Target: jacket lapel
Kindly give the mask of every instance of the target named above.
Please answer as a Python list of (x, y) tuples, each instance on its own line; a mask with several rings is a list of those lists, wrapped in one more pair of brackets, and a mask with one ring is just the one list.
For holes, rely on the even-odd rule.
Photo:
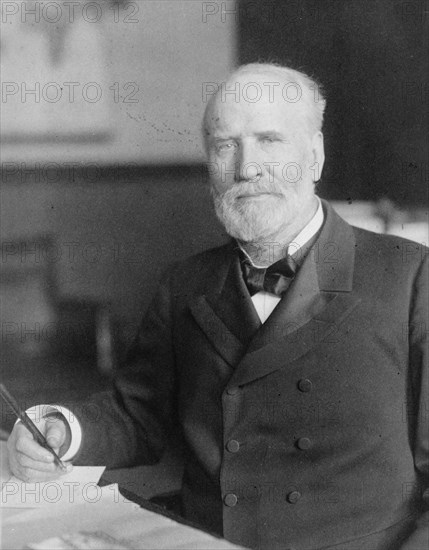
[(318, 312), (324, 307), (327, 297), (320, 293), (315, 261), (310, 254), (303, 263), (295, 280), (288, 290), (286, 294), (276, 307), (259, 331), (257, 332), (248, 349), (249, 353), (280, 339), (295, 331), (311, 319)]
[(326, 341), (334, 333), (341, 322), (355, 308), (359, 301), (352, 293), (352, 287), (354, 267), (354, 235), (352, 227), (340, 218), (324, 200), (325, 222), (319, 237), (304, 261), (294, 282), (266, 322), (251, 341), (246, 353), (231, 378), (229, 385), (245, 384), (270, 373), (289, 364), (303, 355), (319, 343)]
[(225, 265), (215, 266), (205, 293), (194, 298), (190, 303), (190, 309), (195, 319), (215, 349), (231, 366), (235, 367), (244, 355), (250, 341), (261, 325), (260, 321), (242, 277), (238, 256), (233, 242), (227, 248), (227, 255)]

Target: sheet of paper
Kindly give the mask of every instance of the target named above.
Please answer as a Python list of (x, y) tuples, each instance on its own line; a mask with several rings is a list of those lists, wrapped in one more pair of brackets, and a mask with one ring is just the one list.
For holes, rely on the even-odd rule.
[(72, 471), (53, 481), (30, 483), (25, 483), (12, 475), (9, 468), (6, 449), (6, 445), (0, 445), (1, 482), (0, 491), (0, 507), (5, 508), (34, 508), (75, 504), (81, 502), (95, 502), (101, 498), (101, 489), (97, 484), (106, 467), (74, 467)]
[(87, 502), (68, 507), (26, 510), (4, 522), (2, 550), (15, 550), (24, 548), (31, 548), (39, 550), (79, 548), (125, 549), (176, 550), (235, 550), (239, 547), (222, 539), (217, 538), (195, 528), (184, 525), (156, 513), (141, 508), (122, 498), (116, 501), (104, 496), (96, 503), (91, 504)]
[[(38, 550), (68, 550), (72, 548), (110, 549), (191, 550), (231, 550), (240, 548), (222, 539), (217, 538), (195, 528), (184, 525), (162, 515), (143, 509), (120, 494), (117, 484), (94, 489), (93, 494), (89, 489), (82, 500), (80, 492), (72, 505), (58, 506), (58, 502), (32, 508), (23, 506), (16, 494), (8, 496), (8, 507), (0, 506), (0, 513), (3, 512), (0, 537), (0, 549), (5, 550), (31, 549)], [(0, 457), (2, 464), (1, 479), (3, 483), (10, 483), (11, 477), (4, 460), (5, 452)], [(82, 490), (82, 477), (77, 475), (78, 489)], [(10, 503), (18, 498), (18, 508), (10, 508)], [(103, 468), (98, 468), (97, 476), (101, 475)], [(97, 479), (88, 477), (91, 484)], [(33, 494), (40, 494), (42, 487)], [(20, 481), (22, 497), (23, 485)], [(29, 493), (28, 483), (25, 492)], [(0, 503), (4, 495), (0, 494)], [(46, 491), (48, 486), (44, 485)]]
[(80, 550), (132, 550), (131, 546), (122, 543), (100, 531), (95, 532), (84, 532), (65, 535), (48, 539), (39, 543), (30, 543), (27, 547), (31, 550), (76, 550), (77, 548)]

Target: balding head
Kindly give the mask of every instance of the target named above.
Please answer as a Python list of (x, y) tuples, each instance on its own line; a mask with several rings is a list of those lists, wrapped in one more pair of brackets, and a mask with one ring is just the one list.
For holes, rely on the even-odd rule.
[(228, 102), (247, 103), (250, 107), (261, 102), (284, 104), (295, 108), (296, 112), (301, 114), (306, 130), (309, 136), (322, 130), (326, 101), (322, 93), (321, 86), (314, 80), (304, 73), (285, 67), (268, 63), (250, 63), (242, 66), (232, 73), (226, 82), (222, 83), (211, 97), (206, 106), (203, 122), (203, 133), (205, 142), (207, 147), (207, 140), (211, 135), (213, 123), (217, 120), (217, 108), (219, 104)]

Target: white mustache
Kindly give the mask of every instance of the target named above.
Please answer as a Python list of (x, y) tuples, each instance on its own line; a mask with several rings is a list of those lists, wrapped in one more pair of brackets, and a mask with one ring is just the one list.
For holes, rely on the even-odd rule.
[(217, 195), (223, 198), (224, 197), (231, 199), (237, 198), (244, 195), (252, 195), (269, 194), (284, 195), (284, 190), (279, 186), (274, 183), (262, 183), (260, 181), (256, 182), (247, 182), (234, 185), (222, 193), (217, 193)]

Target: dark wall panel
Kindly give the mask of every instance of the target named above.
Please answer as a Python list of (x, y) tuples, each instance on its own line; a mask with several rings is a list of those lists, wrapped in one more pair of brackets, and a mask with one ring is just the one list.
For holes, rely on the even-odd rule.
[(427, 2), (419, 0), (408, 1), (386, 0), (307, 0), (293, 1), (271, 0), (263, 4), (248, 0), (242, 0), (240, 14), (240, 62), (275, 61), (300, 69), (317, 78), (324, 86), (328, 101), (325, 130), (327, 158), (320, 191), (325, 197), (342, 200), (352, 199), (376, 199), (387, 196), (399, 204), (428, 204), (428, 129), (429, 81), (428, 31), (429, 11)]
[[(55, 245), (49, 253), (48, 262), (55, 275), (57, 293), (63, 298), (87, 299), (111, 303), (113, 313), (119, 322), (123, 339), (127, 342), (134, 336), (135, 330), (155, 291), (161, 274), (171, 263), (225, 242), (227, 238), (223, 230), (217, 222), (212, 208), (206, 172), (203, 166), (138, 167), (121, 171), (106, 169), (96, 173), (76, 172), (71, 182), (69, 172), (48, 174), (42, 181), (35, 181), (21, 173), (1, 174), (0, 203), (3, 268), (13, 259), (29, 263), (34, 260), (33, 250), (38, 250), (41, 235), (50, 235)], [(26, 239), (30, 242), (28, 254), (17, 252), (8, 257), (8, 243), (21, 242)]]

